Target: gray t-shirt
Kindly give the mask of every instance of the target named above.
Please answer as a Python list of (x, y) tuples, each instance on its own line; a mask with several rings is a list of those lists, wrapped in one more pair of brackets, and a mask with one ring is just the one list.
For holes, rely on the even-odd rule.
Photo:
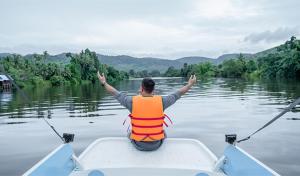
[[(127, 94), (123, 92), (116, 92), (115, 96), (114, 96), (118, 101), (120, 104), (126, 108), (131, 112), (132, 112), (132, 96), (127, 96)], [(180, 92), (178, 91), (176, 92), (166, 96), (162, 96), (163, 107), (164, 111), (166, 109), (175, 103), (181, 96)]]

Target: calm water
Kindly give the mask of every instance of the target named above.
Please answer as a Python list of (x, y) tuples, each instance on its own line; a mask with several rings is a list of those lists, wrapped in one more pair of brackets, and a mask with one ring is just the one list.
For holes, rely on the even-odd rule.
[[(91, 142), (100, 137), (117, 136), (126, 136), (126, 129), (121, 124), (129, 112), (122, 107), (98, 85), (84, 85), (72, 87), (44, 88), (29, 89), (25, 90), (32, 101), (32, 106), (24, 105), (23, 99), (20, 93), (0, 93), (0, 176), (20, 175), (60, 144), (61, 142), (40, 117), (46, 116), (59, 132), (66, 132), (75, 133), (75, 140), (73, 144), (76, 153), (80, 154)], [(198, 83), (192, 90), (165, 112), (173, 118), (174, 125), (167, 129), (168, 137), (183, 137), (199, 139), (204, 143), (219, 157), (227, 144), (224, 141), (224, 134), (231, 133), (237, 133), (240, 137), (244, 137), (258, 128), (280, 112), (293, 99), (300, 96), (300, 82), (292, 81), (279, 82), (275, 81), (265, 81), (253, 82), (234, 79), (215, 79)], [(300, 106), (290, 112), (250, 140), (240, 144), (242, 148), (281, 174), (291, 176), (300, 175)], [(181, 79), (157, 79), (157, 94), (166, 95), (181, 87), (185, 81)], [(128, 80), (115, 86), (131, 95), (135, 95), (141, 80)]]

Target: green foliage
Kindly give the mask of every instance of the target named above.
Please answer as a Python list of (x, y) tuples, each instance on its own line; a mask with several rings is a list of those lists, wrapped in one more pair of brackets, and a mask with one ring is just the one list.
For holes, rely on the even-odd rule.
[(58, 86), (63, 85), (65, 81), (64, 77), (60, 76), (54, 76), (52, 77), (51, 77), (50, 81), (53, 86)]
[(44, 83), (43, 77), (39, 76), (32, 76), (30, 79), (31, 84), (35, 86), (41, 85), (45, 84)]
[[(198, 65), (193, 65), (192, 72), (194, 74), (199, 78), (202, 79), (204, 79), (215, 76), (216, 74), (216, 65), (215, 67), (212, 63), (208, 62), (203, 62), (205, 63), (196, 64)], [(192, 75), (190, 74), (189, 74), (187, 75)]]
[(180, 71), (181, 76), (184, 77), (188, 77), (188, 76), (191, 72), (193, 68), (193, 65), (189, 65), (186, 63), (184, 63), (183, 67)]
[(169, 77), (180, 77), (181, 75), (181, 74), (180, 70), (176, 69), (172, 66), (171, 67), (170, 66), (164, 74), (164, 76)]
[(261, 75), (262, 77), (273, 78), (300, 78), (300, 41), (295, 38), (296, 37), (291, 37), (291, 39), (284, 44), (278, 47), (277, 48), (277, 53), (270, 54), (264, 57), (259, 58), (258, 60), (258, 64), (259, 68), (261, 71)]
[(70, 75), (70, 80), (75, 83), (80, 82), (83, 80), (88, 80), (94, 83), (96, 82), (97, 78), (96, 74), (99, 69), (99, 73), (103, 73), (107, 76), (107, 80), (110, 82), (120, 81), (121, 80), (128, 79), (129, 75), (123, 71), (119, 71), (114, 68), (110, 66), (104, 65), (100, 63), (97, 56), (95, 52), (91, 52), (90, 50), (86, 49), (87, 50), (83, 51), (79, 54), (77, 54), (73, 55), (69, 53), (68, 52), (67, 57), (71, 58), (70, 63), (66, 68), (64, 71), (65, 76), (66, 75)]
[(232, 59), (226, 60), (222, 63), (216, 66), (208, 62), (204, 63), (197, 64), (192, 65), (184, 64), (182, 69), (178, 70), (173, 67), (169, 67), (169, 68), (164, 75), (172, 77), (173, 76), (178, 76), (187, 77), (192, 74), (196, 74), (197, 78), (206, 78), (216, 76), (232, 78), (258, 78), (262, 77), (267, 78), (300, 78), (300, 41), (294, 37), (290, 37), (292, 38), (284, 44), (276, 48), (277, 52), (271, 52), (267, 55), (262, 55), (255, 59), (246, 59), (241, 53), (237, 59)]
[(129, 72), (129, 76), (136, 77), (134, 78), (139, 78), (150, 77), (150, 76), (147, 70), (144, 70), (135, 72), (134, 70), (130, 70)]
[(174, 68), (175, 67), (169, 67), (167, 71), (166, 71), (164, 75), (168, 77), (188, 77), (192, 74), (195, 74), (198, 78), (202, 78), (202, 79), (211, 77), (216, 75), (216, 66), (209, 62), (204, 62), (204, 63), (188, 65), (187, 63), (184, 63), (183, 68), (179, 70)]
[(247, 72), (247, 68), (246, 63), (247, 63), (242, 55), (236, 60), (232, 59), (224, 61), (221, 66), (220, 72), (222, 77), (241, 77)]
[(8, 74), (9, 74), (13, 77), (17, 84), (23, 87), (28, 84), (36, 86), (45, 84), (46, 82), (50, 82), (54, 86), (58, 86), (67, 83), (77, 84), (83, 81), (89, 81), (95, 83), (97, 79), (96, 74), (98, 70), (102, 73), (104, 73), (107, 75), (108, 81), (118, 81), (129, 78), (129, 75), (125, 72), (116, 70), (112, 67), (108, 67), (100, 63), (97, 56), (95, 52), (91, 52), (91, 51), (87, 49), (78, 54), (71, 54), (69, 53), (65, 55), (70, 58), (70, 63), (66, 65), (61, 65), (57, 63), (49, 63), (45, 62), (46, 58), (48, 57), (48, 53), (45, 51), (42, 55), (34, 54), (32, 59), (26, 59), (20, 55), (11, 55), (7, 56), (0, 60), (0, 63)]
[(134, 77), (136, 77), (136, 74), (134, 70), (132, 69), (130, 69), (129, 72), (129, 76)]
[(30, 79), (34, 77), (39, 75), (35, 75), (35, 66), (33, 62), (34, 61), (29, 61), (24, 59), (21, 55), (10, 55), (0, 60), (0, 62), (6, 72), (10, 74), (17, 83), (24, 82), (26, 81), (31, 82), (31, 80)]
[(246, 63), (246, 71), (247, 73), (251, 73), (257, 70), (257, 65), (256, 61), (252, 60), (248, 60)]
[(149, 72), (146, 70), (138, 71), (136, 72), (132, 69), (130, 69), (128, 75), (131, 77), (139, 78), (150, 77), (157, 77), (161, 76), (161, 74), (159, 70), (153, 70), (150, 72)]
[(47, 57), (50, 57), (46, 51), (42, 54), (34, 54), (31, 60), (20, 55), (10, 55), (5, 57), (0, 60), (0, 63), (7, 73), (9, 73), (19, 85), (24, 86), (29, 83), (33, 85), (42, 85), (46, 82), (49, 82), (53, 85), (60, 85), (68, 83), (77, 84), (88, 81), (93, 83), (97, 81), (96, 73), (98, 70), (106, 75), (109, 82), (119, 81), (124, 79), (128, 79), (129, 76), (134, 77), (155, 77), (159, 76), (176, 77), (188, 77), (192, 74), (196, 74), (197, 78), (207, 78), (217, 76), (235, 78), (257, 78), (261, 77), (268, 78), (300, 78), (300, 41), (293, 37), (291, 39), (267, 54), (258, 55), (258, 58), (252, 59), (246, 59), (241, 53), (237, 59), (229, 59), (218, 65), (215, 65), (210, 62), (188, 65), (186, 62), (181, 69), (177, 69), (173, 66), (169, 67), (165, 73), (161, 74), (159, 68), (150, 72), (146, 70), (138, 71), (130, 70), (129, 73), (117, 70), (113, 67), (101, 64), (95, 52), (92, 52), (88, 49), (82, 51), (78, 54), (65, 54), (70, 61), (68, 65), (62, 65), (58, 63), (46, 62)]
[(79, 54), (75, 54), (73, 55), (68, 53), (67, 56), (71, 58), (70, 63), (70, 67), (71, 75), (75, 76), (76, 79), (81, 80), (89, 80), (93, 82), (94, 83), (97, 79), (96, 73), (98, 70), (103, 71), (101, 70), (100, 69), (100, 63), (97, 56), (95, 52), (92, 52), (88, 49), (84, 50), (86, 51), (81, 51), (81, 53)]
[(152, 70), (150, 73), (151, 77), (157, 77), (161, 76), (161, 74), (159, 70)]
[(123, 71), (119, 71), (110, 66), (108, 66), (106, 71), (107, 75), (107, 79), (109, 82), (113, 82), (118, 81), (125, 79), (128, 79), (129, 77), (128, 73)]

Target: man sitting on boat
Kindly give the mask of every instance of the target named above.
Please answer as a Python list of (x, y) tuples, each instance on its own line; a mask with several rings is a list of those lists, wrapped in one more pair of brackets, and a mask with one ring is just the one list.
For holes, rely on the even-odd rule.
[(163, 129), (163, 124), (167, 125), (164, 120), (167, 116), (164, 114), (164, 110), (171, 106), (196, 83), (196, 76), (192, 74), (189, 79), (188, 84), (184, 86), (174, 93), (167, 96), (154, 95), (155, 83), (153, 79), (149, 78), (143, 78), (139, 91), (141, 95), (132, 96), (128, 96), (124, 93), (120, 92), (106, 82), (106, 78), (103, 73), (101, 75), (98, 71), (98, 77), (101, 83), (109, 93), (111, 93), (119, 102), (123, 106), (128, 109), (132, 113), (128, 116), (131, 118), (131, 123), (132, 129), (129, 137), (132, 143), (138, 150), (145, 151), (152, 151), (158, 149), (161, 145), (165, 137), (165, 133)]

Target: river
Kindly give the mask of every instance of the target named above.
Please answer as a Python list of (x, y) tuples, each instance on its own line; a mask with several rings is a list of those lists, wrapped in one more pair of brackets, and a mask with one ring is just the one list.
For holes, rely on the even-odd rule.
[[(46, 124), (41, 117), (46, 117), (60, 133), (66, 132), (75, 133), (75, 139), (72, 144), (75, 150), (76, 154), (80, 154), (91, 142), (100, 137), (117, 136), (126, 136), (126, 128), (121, 124), (128, 113), (125, 108), (121, 107), (113, 97), (105, 92), (100, 85), (85, 84), (79, 86), (43, 87), (24, 89), (31, 101), (31, 105), (26, 105), (20, 92), (12, 92), (0, 93), (0, 176), (7, 176), (21, 175), (43, 157), (61, 144), (60, 140)], [(212, 79), (204, 81), (200, 81), (185, 95), (172, 106), (165, 111), (172, 119), (175, 124), (167, 129), (168, 137), (194, 138), (204, 142), (219, 158), (226, 146), (224, 134), (235, 133), (241, 138), (246, 136), (261, 126), (280, 112), (293, 100), (300, 95), (300, 82), (294, 81), (249, 81), (238, 79)], [(282, 175), (291, 176), (300, 175), (300, 105), (293, 110), (256, 135), (248, 141), (242, 142), (239, 146), (258, 159)], [(186, 82), (183, 78), (161, 79), (156, 79), (156, 94), (166, 95), (179, 89)], [(118, 89), (132, 95), (136, 94), (140, 84), (140, 80), (127, 80), (115, 85)]]

